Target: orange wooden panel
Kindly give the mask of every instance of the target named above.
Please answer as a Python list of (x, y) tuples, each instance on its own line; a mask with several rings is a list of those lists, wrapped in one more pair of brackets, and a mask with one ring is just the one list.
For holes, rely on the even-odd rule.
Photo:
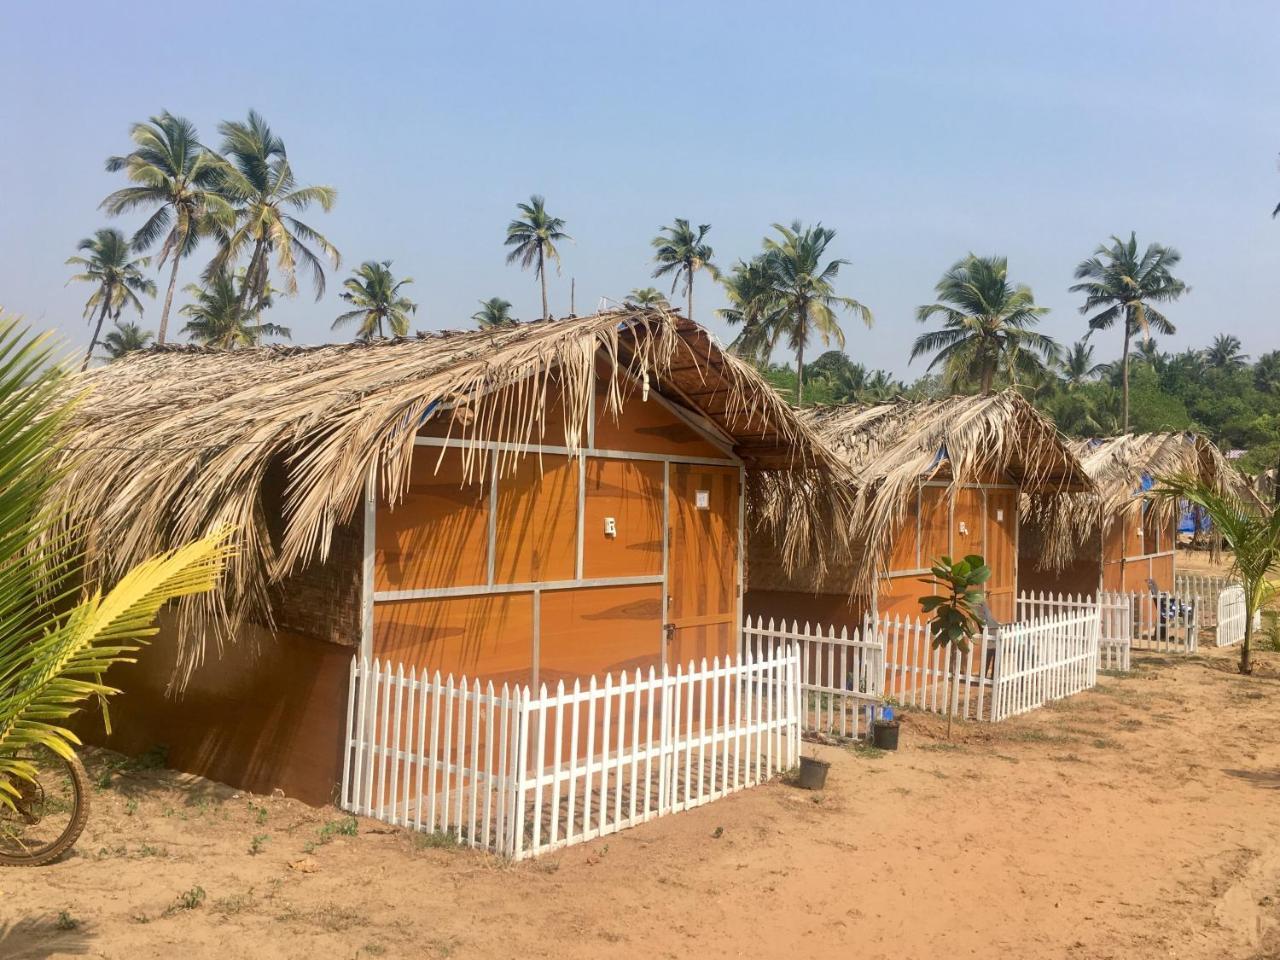
[(498, 479), (495, 581), (499, 583), (518, 583), (571, 579), (575, 577), (578, 463), (563, 456), (529, 454), (521, 458), (512, 472)]
[(393, 508), (383, 503), (378, 506), (376, 516), (374, 578), (376, 591), (483, 584), (487, 577), (488, 488), (486, 483), (464, 484), (461, 451), (447, 450), (440, 461), (440, 449), (416, 448), (410, 468), (410, 485), (403, 500)]
[(1158, 589), (1162, 591), (1173, 592), (1174, 588), (1174, 555), (1171, 553), (1151, 558), (1150, 562), (1151, 576), (1155, 581)]
[(1124, 556), (1129, 557), (1141, 556), (1148, 552), (1145, 546), (1141, 513), (1135, 510), (1126, 512), (1124, 519)]
[(952, 531), (952, 555), (954, 559), (974, 554), (985, 555), (985, 533), (983, 521), (984, 505), (984, 494), (980, 488), (964, 487), (955, 491), (951, 525)]
[(700, 664), (703, 659), (710, 663), (717, 657), (723, 659), (727, 656), (737, 657), (738, 649), (732, 621), (693, 626), (687, 626), (676, 630), (667, 648), (667, 665), (669, 670), (675, 670), (678, 665), (688, 671), (690, 663)]
[(1124, 587), (1123, 576), (1123, 563), (1119, 561), (1112, 561), (1104, 564), (1103, 569), (1103, 589), (1107, 591), (1122, 591)]
[(749, 589), (744, 598), (744, 610), (747, 615), (777, 622), (818, 623), (824, 626), (847, 627), (851, 630), (859, 626), (867, 609), (865, 602), (851, 598), (844, 594), (814, 594), (795, 591), (782, 591)]
[(919, 574), (885, 579), (880, 581), (877, 599), (877, 613), (879, 617), (889, 616), (915, 619), (922, 616), (919, 597), (930, 595), (936, 591), (928, 585), (921, 582)]
[(918, 525), (920, 506), (919, 491), (906, 510), (903, 524), (893, 537), (889, 561), (889, 571), (914, 570), (928, 564), (919, 555), (919, 543), (920, 539)]
[(921, 493), (922, 567), (929, 567), (937, 558), (952, 553), (949, 533), (949, 504), (945, 488), (935, 487), (923, 487)]
[[(657, 575), (662, 573), (663, 463), (657, 462), (588, 458), (586, 465), (584, 576), (588, 578)], [(617, 535), (609, 538), (605, 533), (605, 517), (614, 517)]]
[(633, 385), (625, 384), (623, 409), (616, 421), (606, 408), (604, 387), (598, 388), (596, 407), (595, 448), (722, 459), (727, 455), (723, 450), (706, 440), (704, 436), (675, 415), (652, 395), (647, 401), (642, 399), (642, 391)]
[(531, 679), (532, 652), (532, 594), (521, 593), (466, 597), (422, 599), (378, 602), (374, 607), (373, 656), (420, 669), (485, 681), (530, 683)]
[(662, 586), (655, 584), (546, 591), (541, 594), (539, 661), (539, 681), (552, 689), (555, 681), (562, 679), (569, 683), (576, 677), (598, 676), (660, 665), (662, 640)]
[(1144, 552), (1149, 554), (1161, 552), (1171, 547), (1162, 543), (1162, 525), (1159, 521), (1159, 516), (1155, 504), (1151, 501), (1145, 501), (1143, 506), (1142, 523)]
[(1014, 619), (1017, 582), (1017, 569), (1016, 565), (1018, 508), (1016, 491), (1000, 489), (987, 490), (987, 531), (984, 558), (993, 572), (986, 588), (990, 609), (997, 619), (1005, 623)]
[[(739, 479), (737, 469), (673, 463), (670, 475), (670, 538), (668, 576), (670, 603), (667, 616), (676, 629), (667, 665), (689, 657), (721, 655), (730, 652), (737, 605)], [(707, 507), (700, 509), (697, 505), (700, 490), (706, 495)], [(690, 631), (687, 642), (679, 635), (686, 630)]]

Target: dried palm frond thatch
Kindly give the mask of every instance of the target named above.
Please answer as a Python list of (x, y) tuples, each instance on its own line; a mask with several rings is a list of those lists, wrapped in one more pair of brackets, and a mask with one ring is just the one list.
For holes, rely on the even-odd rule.
[[(581, 318), (362, 344), (303, 347), (273, 346), (229, 352), (190, 347), (153, 348), (75, 378), (68, 388), (86, 394), (74, 424), (76, 440), (59, 493), (71, 504), (70, 522), (88, 530), (97, 574), (109, 581), (143, 557), (230, 524), (239, 530), (240, 544), (224, 595), (211, 602), (197, 598), (180, 609), (181, 663), (187, 674), (203, 657), (207, 629), (221, 645), (247, 617), (270, 624), (269, 587), (326, 556), (334, 530), (355, 518), (371, 481), (379, 497), (395, 502), (406, 489), (415, 436), (428, 421), (447, 423), (449, 436), (500, 441), (498, 470), (509, 470), (527, 442), (543, 442), (581, 451), (598, 376), (605, 382), (604, 411), (618, 417), (625, 403), (657, 391), (701, 417), (728, 439), (747, 466), (750, 486), (769, 498), (785, 521), (789, 563), (813, 540), (810, 524), (847, 508), (841, 468), (751, 366), (723, 352), (704, 329), (665, 310), (626, 308)], [(490, 452), (473, 448), (464, 455), (468, 476), (481, 476)], [(279, 503), (269, 503), (262, 492), (269, 475), (283, 477)], [(547, 437), (548, 423), (563, 421), (563, 436)]]
[(1190, 475), (1203, 480), (1218, 491), (1244, 497), (1253, 497), (1247, 481), (1226, 459), (1219, 448), (1204, 436), (1186, 431), (1126, 435), (1114, 438), (1071, 441), (1071, 448), (1098, 489), (1101, 510), (1095, 514), (1080, 514), (1076, 519), (1078, 531), (1086, 531), (1095, 523), (1099, 523), (1104, 538), (1115, 522), (1132, 512), (1140, 511), (1144, 503), (1151, 503), (1161, 522), (1167, 522), (1178, 507), (1175, 502), (1166, 498), (1143, 497), (1144, 488), (1150, 488), (1158, 478), (1176, 475)]
[[(925, 401), (899, 400), (883, 404), (820, 406), (802, 412), (802, 419), (813, 428), (818, 437), (852, 473), (853, 505), (850, 538), (862, 551), (861, 562), (832, 574), (827, 592), (849, 591), (867, 596), (876, 575), (886, 571), (894, 540), (914, 502), (919, 481), (946, 480), (953, 489), (965, 484), (1003, 480), (1017, 482), (1023, 491), (1024, 510), (1037, 510), (1056, 517), (1066, 496), (1092, 497), (1092, 486), (1052, 422), (1014, 390), (1000, 393)], [(1061, 528), (1053, 548), (1069, 555), (1070, 534), (1056, 518), (1053, 525)], [(821, 576), (810, 576), (810, 586), (816, 589)]]

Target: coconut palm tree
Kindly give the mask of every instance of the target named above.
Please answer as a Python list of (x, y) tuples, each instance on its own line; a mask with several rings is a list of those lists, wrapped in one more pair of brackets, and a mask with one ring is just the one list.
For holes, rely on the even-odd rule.
[(111, 360), (119, 359), (128, 353), (148, 348), (154, 334), (131, 322), (121, 323), (117, 322), (114, 330), (108, 332), (103, 338), (102, 343), (108, 355)]
[(1093, 314), (1088, 321), (1090, 332), (1111, 328), (1119, 320), (1123, 320), (1123, 344), (1121, 360), (1122, 390), (1122, 424), (1124, 433), (1129, 430), (1129, 357), (1132, 338), (1139, 333), (1149, 339), (1152, 328), (1163, 335), (1173, 335), (1177, 330), (1156, 305), (1175, 301), (1190, 288), (1171, 274), (1182, 258), (1175, 249), (1152, 242), (1140, 255), (1135, 234), (1131, 232), (1129, 240), (1125, 241), (1113, 235), (1109, 244), (1099, 245), (1094, 255), (1077, 266), (1074, 277), (1081, 282), (1071, 286), (1069, 291), (1085, 293), (1085, 302), (1079, 310), (1085, 315)]
[(1151, 337), (1140, 341), (1135, 350), (1138, 359), (1145, 363), (1153, 370), (1160, 372), (1164, 370), (1169, 360), (1169, 355), (1160, 349), (1156, 338)]
[(260, 115), (251, 110), (246, 122), (224, 122), (218, 126), (223, 139), (221, 149), (227, 160), (221, 168), (220, 192), (235, 206), (234, 226), (221, 239), (219, 249), (205, 273), (206, 281), (223, 272), (230, 272), (241, 256), (249, 254), (240, 293), (242, 312), (247, 315), (256, 315), (269, 295), (271, 258), (284, 279), (284, 290), (290, 297), (298, 293), (297, 272), (299, 264), (309, 272), (317, 302), (325, 291), (324, 256), (336, 270), (341, 262), (339, 251), (319, 232), (293, 215), (318, 204), (327, 213), (336, 201), (336, 190), (330, 186), (298, 186), (282, 140), (273, 133)]
[(86, 319), (93, 318), (94, 331), (80, 370), (86, 369), (99, 338), (104, 321), (109, 317), (114, 321), (118, 320), (124, 307), (129, 305), (140, 315), (144, 312), (138, 293), (155, 297), (156, 285), (141, 273), (149, 263), (148, 257), (130, 259), (131, 246), (122, 232), (113, 228), (105, 228), (97, 230), (93, 237), (82, 239), (77, 246), (78, 250), (86, 252), (88, 256), (71, 256), (65, 263), (83, 268), (83, 272), (73, 275), (68, 283), (75, 281), (93, 284), (95, 288), (86, 303), (83, 315)]
[(693, 297), (694, 275), (699, 269), (704, 270), (715, 279), (719, 279), (719, 270), (711, 261), (714, 252), (705, 239), (710, 229), (710, 224), (699, 225), (696, 229), (692, 228), (688, 220), (676, 218), (673, 226), (660, 228), (659, 235), (651, 241), (655, 251), (654, 261), (658, 264), (653, 273), (655, 278), (671, 274), (673, 278), (672, 289), (673, 294), (683, 277), (686, 296), (686, 317), (693, 320)]
[(1280, 569), (1280, 511), (1255, 500), (1247, 500), (1228, 492), (1223, 492), (1193, 474), (1159, 478), (1155, 493), (1159, 496), (1198, 507), (1231, 547), (1234, 570), (1245, 591), (1245, 634), (1241, 650), (1239, 670), (1243, 675), (1252, 673), (1251, 646), (1254, 616), (1277, 591), (1270, 577)]
[(135, 251), (145, 251), (160, 242), (157, 266), (170, 262), (170, 274), (159, 322), (158, 343), (166, 343), (169, 316), (176, 285), (179, 262), (193, 252), (202, 236), (231, 226), (235, 215), (230, 203), (216, 191), (223, 160), (200, 144), (195, 125), (166, 111), (145, 123), (134, 123), (129, 134), (135, 146), (129, 154), (107, 158), (106, 167), (109, 172), (124, 171), (133, 185), (111, 193), (100, 206), (113, 216), (143, 208), (154, 210), (131, 240)]
[(666, 296), (660, 291), (654, 287), (634, 288), (625, 299), (626, 304), (641, 307), (655, 307), (668, 310), (670, 304)]
[(1247, 364), (1248, 356), (1242, 352), (1242, 344), (1238, 337), (1228, 334), (1218, 334), (1214, 339), (1211, 345), (1205, 352), (1205, 359), (1209, 367), (1220, 370), (1237, 370), (1242, 368)]
[(936, 354), (928, 369), (942, 366), (946, 380), (953, 386), (976, 380), (981, 394), (992, 393), (997, 375), (1005, 375), (1011, 384), (1044, 371), (1044, 362), (1057, 359), (1058, 349), (1054, 339), (1031, 329), (1048, 310), (1035, 304), (1032, 290), (1026, 285), (1009, 283), (1006, 257), (978, 257), (972, 254), (954, 264), (943, 276), (935, 288), (940, 301), (917, 308), (917, 320), (923, 324), (940, 315), (942, 328), (920, 335), (912, 345), (911, 360), (928, 353)]
[(545, 198), (539, 195), (533, 195), (528, 203), (518, 203), (517, 208), (524, 216), (512, 220), (508, 226), (505, 245), (513, 248), (505, 260), (509, 264), (518, 262), (524, 270), (532, 266), (541, 284), (542, 318), (545, 322), (549, 316), (545, 266), (548, 259), (555, 261), (559, 273), (560, 257), (556, 242), (573, 239), (564, 231), (565, 220), (550, 216), (545, 209)]
[[(0, 557), (0, 638), (0, 790), (0, 805), (9, 809), (31, 797), (30, 783), (46, 759), (71, 757), (79, 740), (64, 724), (88, 698), (118, 693), (102, 679), (112, 663), (127, 662), (147, 637), (154, 635), (157, 612), (170, 600), (215, 588), (229, 554), (225, 532), (147, 561), (125, 573), (106, 594), (86, 572), (83, 559), (59, 532), (64, 508), (53, 499), (54, 484), (63, 476), (58, 464), (76, 442), (69, 423), (75, 400), (68, 402), (62, 369), (53, 361), (56, 350), (46, 336), (30, 337), (14, 317), (0, 317), (0, 439)], [(22, 822), (6, 816), (9, 826), (22, 830)]]
[(400, 293), (402, 287), (414, 282), (412, 278), (405, 278), (397, 281), (391, 273), (391, 260), (381, 262), (365, 261), (344, 283), (345, 291), (341, 295), (341, 299), (356, 307), (333, 320), (332, 329), (353, 322), (358, 323), (357, 338), (363, 340), (385, 337), (385, 328), (389, 327), (393, 336), (400, 337), (407, 335), (409, 328), (409, 314), (416, 314), (417, 304)]
[(775, 330), (782, 312), (773, 289), (770, 268), (765, 256), (761, 254), (748, 261), (739, 260), (721, 281), (730, 305), (717, 310), (717, 315), (729, 325), (739, 327), (740, 332), (728, 347), (730, 352), (759, 364), (767, 363), (775, 337)]
[(271, 306), (271, 292), (269, 288), (265, 297), (254, 301), (255, 309), (248, 313), (242, 308), (244, 280), (243, 275), (232, 276), (224, 271), (211, 277), (204, 285), (188, 284), (183, 290), (194, 299), (178, 311), (189, 319), (181, 331), (205, 346), (228, 350), (259, 345), (264, 337), (275, 336), (289, 339), (292, 333), (288, 328), (258, 319), (262, 311)]
[(518, 322), (511, 314), (512, 304), (508, 301), (499, 297), (493, 297), (487, 300), (479, 301), (482, 308), (471, 316), (480, 329), (492, 329), (515, 326)]
[(1083, 341), (1076, 341), (1067, 352), (1059, 364), (1060, 378), (1065, 389), (1069, 392), (1074, 392), (1087, 383), (1095, 380), (1107, 370), (1107, 364), (1093, 362), (1094, 347)]
[(1254, 379), (1256, 388), (1263, 392), (1271, 394), (1280, 394), (1280, 351), (1270, 351), (1260, 356), (1254, 367)]
[(769, 293), (763, 300), (776, 309), (771, 347), (784, 337), (797, 358), (797, 406), (803, 405), (803, 360), (805, 347), (816, 334), (826, 346), (832, 341), (843, 349), (844, 336), (837, 320), (837, 310), (849, 310), (870, 326), (873, 321), (871, 311), (854, 299), (835, 294), (834, 284), (841, 267), (849, 264), (847, 260), (835, 259), (822, 263), (826, 250), (836, 232), (819, 224), (806, 227), (795, 221), (789, 227), (773, 224), (780, 237), (765, 239), (764, 265)]

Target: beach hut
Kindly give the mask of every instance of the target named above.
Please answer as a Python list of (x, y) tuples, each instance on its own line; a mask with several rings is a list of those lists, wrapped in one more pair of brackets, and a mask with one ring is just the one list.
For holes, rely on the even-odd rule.
[(174, 345), (140, 352), (75, 378), (70, 388), (85, 393), (77, 415), (75, 448), (60, 488), (71, 504), (70, 522), (86, 529), (95, 571), (106, 580), (146, 555), (230, 522), (238, 529), (239, 549), (221, 596), (194, 600), (174, 610), (154, 648), (114, 678), (127, 692), (112, 708), (113, 745), (130, 752), (164, 746), (170, 765), (258, 791), (277, 788), (311, 802), (330, 801), (341, 770), (351, 656), (378, 657), (416, 671), (530, 685), (737, 653), (741, 628), (744, 490), (770, 502), (787, 526), (775, 538), (783, 555), (819, 540), (838, 554), (840, 537), (819, 536), (814, 526), (844, 509), (843, 469), (750, 366), (723, 352), (705, 330), (669, 312), (628, 308), (580, 318), (340, 346), (259, 348), (229, 352)]
[(1191, 432), (1167, 432), (1073, 441), (1070, 446), (1099, 493), (1094, 508), (1084, 504), (1068, 512), (1078, 549), (1058, 565), (1042, 562), (1044, 531), (1038, 524), (1029, 524), (1020, 549), (1027, 589), (1092, 595), (1101, 590), (1120, 593), (1149, 593), (1153, 584), (1157, 593), (1175, 592), (1178, 506), (1151, 494), (1159, 477), (1180, 474), (1197, 476), (1213, 485), (1246, 495), (1246, 484), (1214, 444), (1205, 437)]
[[(1057, 510), (1072, 497), (1092, 497), (1092, 485), (1054, 426), (1014, 390), (999, 394), (878, 404), (817, 407), (803, 412), (804, 420), (852, 474), (851, 539), (855, 547), (850, 561), (785, 568), (768, 536), (753, 536), (750, 541), (747, 609), (751, 614), (856, 626), (867, 616), (920, 616), (918, 598), (929, 590), (919, 581), (936, 557), (982, 554), (994, 571), (987, 588), (990, 612), (1003, 623), (1014, 619), (1021, 574), (1018, 560), (1021, 511), (1045, 517), (1046, 529), (1063, 529)], [(1062, 536), (1046, 546), (1055, 551), (1070, 552), (1070, 540)], [(765, 515), (770, 504), (759, 503), (751, 513)]]

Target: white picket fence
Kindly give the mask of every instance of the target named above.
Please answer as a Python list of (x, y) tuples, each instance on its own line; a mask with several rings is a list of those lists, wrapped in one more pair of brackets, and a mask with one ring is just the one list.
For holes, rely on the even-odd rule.
[(777, 651), (791, 644), (797, 649), (800, 660), (801, 711), (799, 720), (802, 731), (856, 739), (867, 731), (884, 696), (885, 670), (885, 650), (883, 638), (874, 632), (853, 630), (852, 637), (846, 626), (837, 633), (834, 627), (794, 621), (790, 623), (747, 617), (743, 633), (744, 651), (757, 659), (776, 655)]
[(452, 837), (457, 842), (519, 859), (605, 835), (654, 818), (696, 806), (764, 781), (798, 763), (801, 707), (799, 651), (789, 642), (764, 657), (705, 661), (671, 672), (651, 670), (557, 685), (554, 694), (542, 686), (535, 697), (527, 687), (481, 688), (479, 682), (422, 676), (378, 661), (352, 662), (341, 806), (350, 811), (400, 825)]
[(1074, 612), (1068, 612), (997, 628), (994, 642), (992, 720), (996, 721), (1032, 710), (1092, 687), (1096, 684), (1099, 658), (1098, 637), (1100, 621), (1097, 610), (1085, 608)]
[(1098, 641), (1099, 669), (1126, 671), (1131, 670), (1131, 654), (1134, 625), (1133, 613), (1134, 595), (1102, 591), (1097, 597), (1073, 594), (1067, 595), (1024, 591), (1019, 594), (1015, 607), (1017, 621), (1024, 622), (1057, 615), (1095, 612), (1099, 620)]
[(1216, 618), (1214, 635), (1215, 645), (1219, 647), (1233, 645), (1244, 640), (1247, 624), (1247, 615), (1244, 588), (1238, 584), (1232, 584), (1219, 591), (1216, 601)]
[(1091, 687), (1096, 683), (1099, 655), (1100, 614), (1095, 603), (1044, 603), (1036, 616), (984, 631), (966, 653), (951, 645), (936, 650), (931, 643), (929, 622), (888, 617), (874, 625), (877, 633), (884, 637), (887, 668), (885, 695), (905, 706), (970, 719), (996, 722)]

